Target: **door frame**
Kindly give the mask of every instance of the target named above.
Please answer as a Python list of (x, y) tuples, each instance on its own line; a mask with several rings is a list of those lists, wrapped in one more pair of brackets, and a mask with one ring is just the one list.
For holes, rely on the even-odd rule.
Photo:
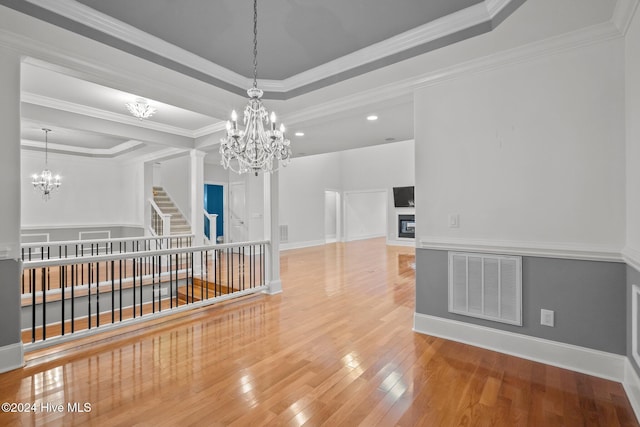
[[(223, 228), (222, 232), (225, 239), (229, 238), (228, 217), (228, 183), (219, 181), (215, 181), (205, 180), (203, 185), (218, 185), (223, 187), (223, 210), (224, 214), (223, 223)], [(204, 193), (204, 187), (203, 190)]]

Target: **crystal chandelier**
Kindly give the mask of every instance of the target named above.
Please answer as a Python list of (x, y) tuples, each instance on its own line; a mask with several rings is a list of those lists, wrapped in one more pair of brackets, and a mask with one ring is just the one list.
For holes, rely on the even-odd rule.
[(32, 183), (35, 190), (41, 192), (42, 197), (45, 201), (49, 200), (51, 196), (51, 192), (59, 188), (61, 184), (61, 180), (59, 174), (54, 176), (48, 168), (48, 133), (51, 129), (44, 128), (42, 129), (45, 133), (45, 169), (39, 174), (34, 174), (32, 177)]
[(257, 88), (257, 0), (254, 0), (253, 38), (253, 87), (247, 90), (249, 101), (244, 110), (243, 129), (238, 129), (238, 118), (235, 109), (231, 115), (231, 121), (227, 122), (226, 137), (221, 139), (220, 152), (222, 158), (221, 163), (225, 169), (230, 169), (239, 174), (253, 171), (257, 177), (259, 171), (270, 172), (274, 170), (273, 161), (279, 161), (284, 166), (290, 161), (291, 153), (290, 142), (285, 136), (285, 128), (282, 123), (278, 129), (276, 125), (276, 117), (273, 111), (270, 116), (261, 101), (263, 91)]
[(130, 102), (125, 104), (130, 113), (137, 118), (141, 120), (151, 117), (157, 110), (146, 102), (145, 100), (141, 99), (137, 99), (136, 102)]

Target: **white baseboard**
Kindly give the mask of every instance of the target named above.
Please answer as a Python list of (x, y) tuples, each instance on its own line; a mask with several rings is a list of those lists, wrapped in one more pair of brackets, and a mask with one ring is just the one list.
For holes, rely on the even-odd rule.
[(22, 342), (17, 343), (1, 347), (0, 348), (0, 373), (8, 372), (9, 371), (20, 368), (24, 365), (24, 353), (23, 346)]
[(637, 418), (640, 419), (640, 378), (635, 370), (632, 365), (628, 357), (625, 363), (624, 381), (622, 383), (628, 398), (632, 407)]
[(300, 242), (280, 243), (280, 251), (284, 251), (288, 250), (305, 248), (307, 247), (320, 246), (325, 244), (325, 239), (321, 240), (317, 240)]
[(352, 237), (354, 236), (349, 236), (345, 241), (347, 242), (363, 240), (371, 239), (375, 238), (386, 237), (386, 235), (384, 234), (373, 234), (369, 235), (364, 235), (358, 236)]
[(264, 292), (270, 295), (274, 295), (282, 293), (282, 284), (281, 280), (272, 280), (271, 282), (270, 280), (268, 287)]
[(395, 240), (387, 240), (386, 244), (392, 246), (400, 246), (411, 247), (415, 247), (416, 245), (415, 239), (409, 239), (397, 240), (393, 239)]
[(494, 329), (438, 317), (414, 313), (414, 331), (447, 339), (551, 365), (619, 382), (623, 381), (625, 377), (625, 363), (628, 359), (624, 356), (534, 337)]

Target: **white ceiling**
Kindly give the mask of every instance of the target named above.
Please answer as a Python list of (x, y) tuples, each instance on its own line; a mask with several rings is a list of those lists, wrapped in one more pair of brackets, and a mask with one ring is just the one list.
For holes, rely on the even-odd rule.
[[(174, 96), (145, 97), (145, 93), (181, 92), (178, 87), (158, 87), (155, 75), (141, 75), (130, 79), (140, 90), (127, 91), (116, 80), (104, 79), (35, 57), (27, 57), (21, 70), (23, 129), (23, 149), (40, 150), (44, 147), (42, 127), (51, 128), (50, 151), (84, 156), (153, 159), (197, 147), (211, 153), (209, 161), (213, 160), (229, 109), (242, 110), (244, 102), (243, 92), (251, 75), (251, 1), (225, 0), (125, 0), (98, 1), (92, 0), (30, 0), (22, 2), (0, 0), (0, 4), (133, 55), (194, 80), (193, 87), (213, 86), (221, 90), (221, 96), (210, 98), (210, 109), (203, 91)], [(260, 79), (259, 84), (271, 96), (266, 105), (285, 117), (295, 156), (316, 154), (405, 140), (413, 138), (413, 98), (407, 93), (380, 97), (370, 96), (364, 101), (325, 110), (312, 114), (303, 113), (319, 98), (330, 103), (339, 99), (354, 77), (370, 73), (388, 73), (389, 65), (491, 30), (526, 0), (328, 0), (321, 2), (306, 0), (262, 0), (259, 6), (259, 74), (271, 80)], [(140, 122), (129, 114), (124, 104), (140, 97), (145, 98), (158, 112), (149, 119)], [(373, 112), (380, 117), (377, 122), (367, 122), (365, 117)], [(304, 137), (294, 137), (295, 131), (304, 131)]]

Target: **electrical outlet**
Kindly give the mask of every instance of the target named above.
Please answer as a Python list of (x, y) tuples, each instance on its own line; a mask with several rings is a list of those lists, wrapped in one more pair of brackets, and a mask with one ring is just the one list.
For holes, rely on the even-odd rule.
[(541, 325), (549, 326), (550, 327), (554, 327), (554, 311), (545, 309), (541, 309), (541, 322), (540, 320)]
[(450, 214), (449, 217), (449, 228), (459, 228), (459, 214)]

